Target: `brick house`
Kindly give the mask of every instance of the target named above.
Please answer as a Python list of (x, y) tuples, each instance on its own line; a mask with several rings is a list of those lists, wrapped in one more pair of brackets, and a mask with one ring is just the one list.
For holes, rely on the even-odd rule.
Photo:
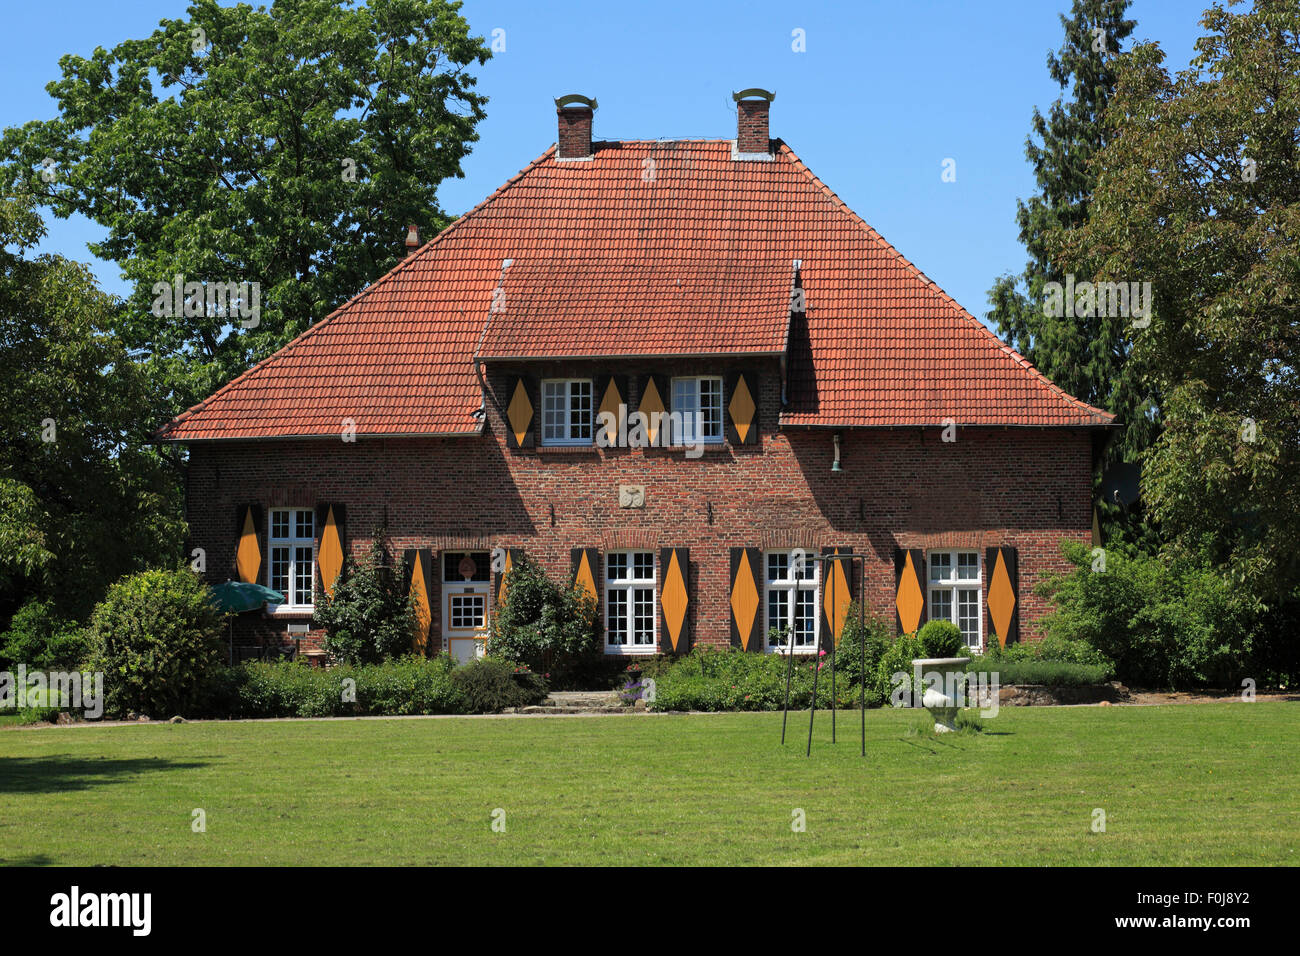
[[(408, 236), (408, 254), (395, 268), (295, 340), (159, 430), (159, 439), (188, 446), (187, 508), (192, 545), (206, 549), (211, 583), (236, 577), (271, 585), (287, 600), (236, 620), (235, 642), (247, 644), (309, 629), (313, 595), (332, 588), (344, 554), (363, 555), (376, 528), (385, 527), (420, 613), (416, 648), (466, 658), (479, 652), (506, 567), (524, 553), (556, 576), (573, 574), (599, 598), (606, 654), (681, 653), (694, 644), (808, 652), (831, 641), (860, 586), (868, 608), (909, 632), (931, 617), (953, 619), (971, 645), (1034, 637), (1044, 607), (1033, 586), (1046, 573), (1064, 569), (1058, 542), (1091, 537), (1093, 462), (1113, 417), (1064, 393), (957, 304), (837, 198), (767, 126), (771, 93), (739, 93), (737, 139), (593, 142), (593, 100), (557, 99), (558, 142), (431, 242)], [(824, 553), (853, 554), (853, 563), (810, 560)]]

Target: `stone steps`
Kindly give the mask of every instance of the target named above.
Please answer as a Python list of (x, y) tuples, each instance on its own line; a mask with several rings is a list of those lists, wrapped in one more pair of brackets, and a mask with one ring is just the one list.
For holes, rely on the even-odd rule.
[(547, 698), (538, 704), (510, 710), (515, 714), (535, 715), (609, 714), (634, 712), (633, 708), (625, 706), (616, 691), (559, 691), (550, 693)]

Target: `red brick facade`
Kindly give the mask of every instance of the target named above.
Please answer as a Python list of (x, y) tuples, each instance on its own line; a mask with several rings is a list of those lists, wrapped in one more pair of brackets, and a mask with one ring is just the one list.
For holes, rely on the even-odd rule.
[[(761, 439), (756, 447), (712, 446), (697, 460), (673, 449), (508, 448), (502, 414), (509, 369), (492, 370), (485, 433), (473, 438), (291, 439), (197, 443), (190, 446), (188, 506), (192, 546), (206, 549), (210, 582), (233, 578), (236, 510), (242, 505), (314, 507), (323, 501), (346, 504), (348, 550), (360, 557), (374, 529), (386, 520), (393, 551), (521, 548), (556, 577), (569, 574), (571, 548), (689, 547), (691, 603), (687, 629), (692, 642), (725, 647), (729, 641), (729, 548), (846, 547), (866, 556), (866, 594), (871, 611), (893, 620), (895, 548), (957, 547), (976, 550), (1005, 545), (1018, 549), (1021, 638), (1034, 639), (1044, 606), (1034, 587), (1045, 573), (1066, 568), (1058, 548), (1062, 537), (1085, 541), (1090, 537), (1092, 441), (1089, 431), (1051, 428), (960, 428), (949, 443), (938, 428), (842, 430), (842, 472), (832, 473), (833, 431), (776, 428), (782, 395), (779, 369), (772, 366), (746, 365), (758, 378)], [(728, 363), (688, 360), (665, 365), (612, 367), (607, 363), (529, 368), (533, 376), (625, 373), (634, 384), (640, 372), (725, 374)], [(247, 613), (237, 620), (237, 643), (285, 632), (285, 620)], [(619, 484), (645, 485), (644, 509), (620, 508)], [(441, 636), (441, 601), (434, 597), (432, 647)]]

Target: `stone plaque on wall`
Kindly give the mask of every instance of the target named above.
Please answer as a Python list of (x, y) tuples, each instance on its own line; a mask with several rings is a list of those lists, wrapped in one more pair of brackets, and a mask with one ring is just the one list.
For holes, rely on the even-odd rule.
[(620, 485), (618, 490), (619, 508), (645, 508), (645, 485)]

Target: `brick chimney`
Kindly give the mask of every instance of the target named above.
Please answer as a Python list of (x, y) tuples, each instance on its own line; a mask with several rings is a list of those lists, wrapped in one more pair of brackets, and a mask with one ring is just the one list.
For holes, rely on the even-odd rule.
[(407, 226), (407, 233), (404, 242), (404, 246), (400, 258), (404, 258), (417, 249), (420, 245), (419, 226), (412, 224)]
[(570, 94), (556, 99), (558, 123), (557, 156), (561, 159), (589, 159), (592, 155), (592, 128), (593, 112), (598, 106), (597, 101), (577, 94)]
[(751, 88), (733, 94), (733, 100), (737, 103), (738, 119), (736, 150), (737, 154), (770, 154), (769, 119), (770, 102), (775, 98), (774, 93), (758, 88)]

